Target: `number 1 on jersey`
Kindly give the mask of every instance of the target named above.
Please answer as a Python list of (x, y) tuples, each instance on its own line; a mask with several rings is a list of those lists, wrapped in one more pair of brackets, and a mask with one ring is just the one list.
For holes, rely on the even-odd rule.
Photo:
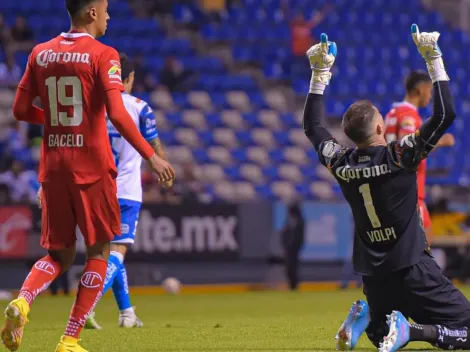
[[(52, 77), (47, 78), (45, 82), (48, 89), (48, 94), (51, 122), (51, 126), (59, 126), (59, 121), (62, 126), (79, 126), (83, 119), (83, 109), (82, 86), (80, 79), (74, 76), (62, 77), (57, 80), (57, 77), (52, 76)], [(67, 112), (58, 112), (58, 103), (65, 107), (73, 106), (73, 117), (67, 116)], [(71, 87), (72, 96), (67, 96), (67, 86)]]
[(373, 228), (378, 228), (382, 227), (381, 223), (377, 215), (373, 202), (371, 194), (370, 186), (371, 185), (367, 183), (362, 185), (359, 188), (359, 192), (362, 194), (366, 211)]

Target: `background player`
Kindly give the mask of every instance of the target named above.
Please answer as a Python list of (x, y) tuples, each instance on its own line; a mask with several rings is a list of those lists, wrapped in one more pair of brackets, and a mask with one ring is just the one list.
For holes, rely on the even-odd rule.
[[(35, 297), (74, 262), (76, 237), (75, 232), (77, 224), (83, 233), (87, 247), (87, 259), (65, 333), (56, 348), (56, 352), (85, 352), (78, 344), (78, 338), (88, 316), (101, 296), (109, 252), (109, 241), (120, 232), (120, 216), (115, 179), (117, 174), (107, 136), (105, 108), (113, 124), (123, 137), (148, 161), (150, 166), (158, 175), (161, 182), (168, 181), (174, 178), (174, 171), (168, 163), (156, 155), (153, 149), (141, 135), (123, 105), (121, 94), (123, 87), (121, 79), (119, 56), (115, 50), (94, 40), (105, 33), (109, 16), (107, 12), (107, 0), (66, 0), (66, 5), (71, 21), (71, 31), (60, 35), (48, 42), (37, 45), (29, 58), (25, 73), (18, 87), (13, 109), (16, 119), (44, 125), (44, 133), (39, 180), (42, 185), (42, 224), (41, 245), (48, 250), (48, 255), (36, 262), (24, 283), (18, 298), (9, 304), (5, 312), (5, 324), (1, 332), (1, 338), (5, 346), (13, 352), (19, 348), (30, 307)], [(44, 110), (34, 107), (33, 99), (40, 97)]]
[[(403, 102), (393, 104), (391, 111), (387, 114), (385, 119), (386, 129), (386, 141), (391, 142), (396, 140), (400, 140), (405, 136), (415, 132), (422, 124), (422, 120), (417, 109), (426, 107), (430, 102), (432, 95), (433, 85), (428, 73), (424, 71), (412, 71), (407, 77), (405, 81), (406, 94)], [(431, 219), (425, 201), (425, 196), (426, 160), (423, 160), (417, 169), (418, 189), (418, 203), (429, 246), (431, 244), (433, 236)], [(452, 134), (445, 133), (435, 147), (449, 147), (453, 146), (455, 142)]]
[[(385, 139), (385, 123), (377, 109), (370, 101), (359, 101), (350, 106), (343, 117), (343, 128), (346, 135), (356, 144), (357, 148), (343, 148), (321, 124), (323, 117), (323, 92), (331, 77), (330, 70), (334, 62), (337, 50), (335, 43), (328, 42), (326, 35), (322, 34), (321, 43), (312, 47), (307, 53), (312, 69), (312, 78), (304, 112), (304, 131), (317, 151), (322, 164), (328, 167), (337, 180), (353, 213), (355, 232), (353, 260), (355, 271), (363, 276), (364, 290), (368, 303), (361, 301), (354, 303), (347, 318), (338, 331), (337, 340), (337, 349), (353, 349), (362, 333), (366, 330), (371, 341), (378, 347), (380, 352), (393, 352), (410, 341), (426, 341), (443, 348), (470, 348), (466, 328), (470, 323), (470, 303), (442, 273), (429, 252), (417, 207), (417, 181), (415, 172), (420, 163), (434, 147), (455, 118), (455, 114), (446, 73), (437, 42), (440, 33), (419, 33), (417, 26), (413, 24), (412, 31), (414, 40), (427, 65), (429, 73), (434, 84), (434, 98), (433, 115), (416, 132), (388, 144)], [(404, 316), (397, 309), (401, 310), (416, 322), (425, 325), (409, 324)]]
[[(141, 327), (142, 323), (137, 317), (131, 304), (127, 280), (127, 273), (123, 262), (128, 248), (134, 242), (142, 200), (141, 169), (142, 158), (120, 134), (112, 124), (108, 119), (108, 133), (118, 172), (117, 182), (118, 198), (121, 211), (121, 235), (114, 238), (111, 244), (111, 251), (108, 263), (103, 293), (104, 295), (111, 287), (120, 311), (119, 326), (124, 328)], [(145, 139), (151, 144), (156, 154), (166, 160), (163, 146), (158, 136), (155, 117), (152, 110), (147, 103), (131, 95), (134, 79), (134, 68), (132, 63), (126, 55), (120, 54), (123, 84), (125, 89), (123, 96), (124, 105)], [(94, 312), (88, 318), (85, 327), (93, 329), (102, 329), (94, 318)], [(168, 181), (163, 185), (167, 188), (172, 186), (173, 181)]]

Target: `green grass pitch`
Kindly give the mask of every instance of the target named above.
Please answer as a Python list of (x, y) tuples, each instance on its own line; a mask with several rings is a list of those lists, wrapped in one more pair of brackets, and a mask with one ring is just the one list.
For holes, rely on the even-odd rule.
[[(84, 331), (81, 337), (83, 346), (91, 352), (140, 352), (165, 351), (236, 352), (240, 351), (257, 352), (331, 351), (335, 349), (334, 338), (336, 331), (344, 319), (352, 302), (363, 296), (360, 290), (292, 293), (290, 292), (261, 292), (230, 294), (209, 294), (170, 296), (133, 296), (133, 302), (137, 307), (137, 313), (144, 323), (144, 329), (120, 329), (117, 325), (118, 312), (112, 296), (108, 295), (100, 302), (96, 310), (98, 322), (102, 324), (104, 331)], [(30, 352), (49, 352), (54, 350), (60, 336), (63, 332), (73, 298), (45, 296), (37, 299), (30, 314), (30, 322), (25, 329), (25, 337), (19, 351)], [(358, 345), (357, 351), (371, 351), (376, 350), (364, 335)], [(432, 350), (429, 344), (414, 343), (409, 345), (410, 349)]]

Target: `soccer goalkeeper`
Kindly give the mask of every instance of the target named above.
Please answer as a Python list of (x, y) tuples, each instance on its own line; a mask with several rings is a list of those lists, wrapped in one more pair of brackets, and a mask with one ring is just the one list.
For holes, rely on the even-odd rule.
[[(356, 148), (346, 148), (340, 145), (321, 124), (323, 117), (323, 93), (331, 78), (330, 70), (335, 60), (337, 51), (336, 44), (328, 41), (326, 35), (322, 34), (321, 43), (312, 47), (307, 53), (312, 69), (312, 78), (304, 112), (304, 131), (318, 153), (321, 163), (329, 169), (338, 181), (343, 193), (353, 212), (355, 231), (353, 259), (355, 271), (362, 276), (367, 301), (356, 301), (336, 336), (338, 350), (353, 350), (364, 331), (380, 352), (393, 352), (413, 341), (428, 342), (443, 349), (470, 349), (470, 341), (467, 336), (467, 328), (470, 324), (470, 303), (463, 295), (443, 274), (429, 252), (418, 206), (416, 169), (436, 145), (455, 118), (455, 113), (441, 51), (437, 44), (439, 33), (420, 33), (417, 26), (412, 25), (412, 37), (427, 66), (428, 71), (433, 83), (434, 96), (433, 115), (415, 132), (406, 136), (400, 141), (386, 142), (384, 120), (375, 106), (370, 101), (358, 101), (351, 105), (344, 115), (342, 123), (345, 134), (356, 144)], [(417, 324), (410, 324), (406, 318), (412, 318)]]

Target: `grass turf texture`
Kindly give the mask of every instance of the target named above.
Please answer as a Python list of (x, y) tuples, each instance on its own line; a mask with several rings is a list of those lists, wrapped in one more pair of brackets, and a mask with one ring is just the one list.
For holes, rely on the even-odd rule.
[[(108, 295), (100, 302), (96, 310), (98, 322), (103, 326), (104, 330), (98, 331), (85, 330), (82, 334), (82, 345), (91, 352), (111, 352), (190, 351), (213, 352), (245, 351), (258, 352), (330, 351), (335, 350), (334, 335), (344, 319), (353, 301), (364, 297), (359, 290), (324, 292), (261, 292), (230, 294), (208, 294), (169, 296), (133, 296), (133, 302), (137, 307), (137, 313), (144, 323), (144, 329), (118, 329), (118, 311), (112, 296)], [(46, 297), (38, 297), (33, 306), (30, 315), (30, 322), (26, 327), (23, 343), (19, 350), (26, 352), (48, 352), (53, 351), (64, 329), (73, 300), (71, 297)], [(376, 350), (368, 340), (366, 336), (362, 336), (358, 345), (356, 351), (371, 351)], [(431, 350), (430, 344), (412, 343), (407, 348), (412, 349)], [(470, 294), (470, 289), (465, 289), (466, 295)], [(3, 307), (7, 302), (1, 302)]]

